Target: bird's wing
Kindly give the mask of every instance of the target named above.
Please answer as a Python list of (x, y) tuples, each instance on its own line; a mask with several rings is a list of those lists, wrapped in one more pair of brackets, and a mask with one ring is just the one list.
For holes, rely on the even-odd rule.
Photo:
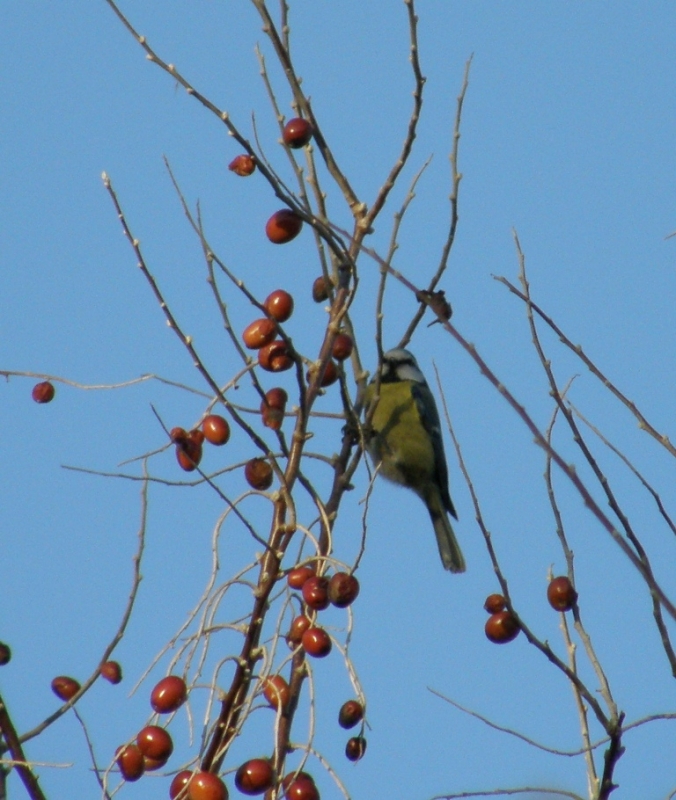
[(436, 475), (443, 503), (447, 511), (457, 518), (450, 496), (448, 484), (448, 471), (439, 416), (434, 397), (427, 384), (413, 383), (411, 391), (422, 423), (432, 442), (434, 453)]

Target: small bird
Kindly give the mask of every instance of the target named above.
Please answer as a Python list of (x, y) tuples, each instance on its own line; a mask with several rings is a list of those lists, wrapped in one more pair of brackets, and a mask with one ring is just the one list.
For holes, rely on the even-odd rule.
[[(454, 573), (464, 572), (467, 567), (447, 514), (457, 517), (448, 489), (448, 473), (438, 412), (433, 395), (413, 355), (405, 349), (397, 348), (385, 352), (380, 370), (380, 395), (367, 436), (366, 445), (368, 453), (382, 476), (391, 481), (412, 489), (424, 502), (431, 517), (443, 566)], [(366, 414), (374, 399), (376, 388), (376, 377), (367, 386), (365, 401)]]

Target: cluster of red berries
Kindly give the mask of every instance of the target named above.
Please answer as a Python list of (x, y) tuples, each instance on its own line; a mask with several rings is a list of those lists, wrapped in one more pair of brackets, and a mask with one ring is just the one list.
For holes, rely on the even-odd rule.
[[(510, 642), (518, 635), (520, 628), (517, 618), (507, 607), (506, 599), (500, 594), (491, 594), (486, 599), (484, 606), (485, 610), (491, 615), (485, 625), (485, 632), (488, 639), (493, 642), (499, 644)], [(577, 593), (570, 580), (564, 576), (559, 576), (551, 580), (548, 585), (547, 592), (548, 601), (552, 608), (560, 612), (566, 612), (573, 608), (577, 600)]]
[[(307, 655), (316, 658), (326, 657), (332, 650), (332, 641), (328, 633), (313, 620), (314, 612), (322, 611), (330, 605), (341, 608), (347, 607), (357, 598), (360, 588), (357, 577), (345, 572), (338, 572), (329, 577), (318, 575), (312, 566), (304, 565), (293, 568), (287, 573), (287, 582), (290, 588), (300, 591), (308, 613), (297, 615), (292, 621), (286, 638), (290, 648), (302, 647)], [(279, 673), (267, 677), (262, 683), (263, 696), (274, 710), (284, 712), (290, 700), (290, 688), (286, 679)], [(285, 789), (287, 799), (304, 800), (313, 800), (319, 796), (310, 776), (305, 773), (299, 773), (294, 780), (292, 790)], [(364, 712), (363, 705), (354, 699), (343, 704), (339, 713), (339, 724), (346, 729), (353, 727), (363, 720)], [(364, 755), (367, 742), (362, 735), (350, 738), (346, 746), (346, 757), (354, 762)]]
[(187, 472), (194, 471), (202, 459), (202, 445), (205, 440), (214, 445), (221, 446), (227, 443), (230, 437), (230, 425), (221, 415), (211, 414), (202, 419), (201, 427), (188, 431), (180, 427), (173, 427), (169, 434), (171, 440), (176, 446), (176, 457), (180, 467)]
[[(287, 583), (293, 589), (300, 590), (305, 603), (310, 611), (320, 611), (325, 609), (331, 604), (340, 608), (348, 607), (359, 594), (359, 582), (355, 576), (344, 572), (338, 572), (330, 577), (317, 575), (311, 566), (301, 566), (293, 569), (287, 574)], [(332, 643), (329, 635), (306, 615), (302, 613), (293, 620), (287, 638), (290, 647), (295, 647), (300, 644), (308, 655), (319, 658), (324, 657), (331, 651)]]
[[(134, 741), (122, 746), (117, 750), (116, 759), (122, 777), (127, 781), (132, 782), (137, 780), (147, 771), (154, 771), (164, 766), (173, 752), (173, 742), (167, 730), (157, 725), (148, 725), (141, 730)], [(153, 689), (150, 696), (150, 705), (157, 714), (167, 714), (175, 712), (187, 700), (187, 687), (185, 682), (180, 676), (170, 675), (160, 680)], [(208, 795), (189, 795), (191, 800), (207, 800)]]
[[(351, 729), (363, 720), (364, 716), (364, 707), (358, 700), (347, 700), (341, 707), (339, 711), (338, 720), (340, 726), (345, 729)], [(352, 737), (347, 741), (345, 749), (345, 754), (348, 759), (352, 761), (360, 760), (365, 754), (367, 742), (363, 734)]]
[[(287, 576), (287, 583), (293, 589), (300, 590), (304, 602), (310, 612), (319, 612), (331, 605), (340, 608), (348, 607), (357, 598), (360, 588), (358, 580), (354, 575), (344, 572), (336, 572), (331, 577), (318, 575), (311, 566), (299, 566), (291, 570)], [(331, 639), (324, 629), (311, 620), (306, 614), (300, 614), (293, 619), (287, 638), (288, 645), (293, 648), (300, 645), (308, 655), (317, 658), (325, 657), (331, 650)], [(263, 689), (265, 697), (274, 709), (288, 701), (289, 688), (282, 676), (276, 675), (268, 678), (264, 683)], [(363, 719), (364, 711), (363, 706), (357, 700), (349, 700), (341, 708), (339, 714), (339, 724), (346, 729), (353, 727)], [(365, 754), (366, 740), (362, 735), (350, 738), (345, 749), (347, 758), (354, 761), (358, 760)]]
[(267, 316), (255, 320), (246, 327), (242, 335), (243, 342), (247, 348), (258, 351), (258, 362), (262, 369), (271, 372), (281, 372), (290, 369), (294, 364), (293, 358), (285, 341), (278, 337), (279, 323), (286, 322), (291, 316), (294, 309), (293, 297), (286, 291), (279, 289), (270, 294), (262, 304)]
[[(266, 235), (271, 242), (277, 244), (284, 244), (293, 240), (301, 231), (303, 224), (301, 216), (291, 209), (283, 208), (274, 213), (269, 219), (266, 225)], [(302, 148), (309, 143), (313, 135), (312, 125), (306, 120), (300, 117), (289, 120), (283, 129), (283, 141), (289, 148), (296, 149)], [(251, 176), (256, 168), (256, 160), (251, 154), (240, 154), (233, 159), (229, 165), (229, 169), (237, 175), (243, 177)]]

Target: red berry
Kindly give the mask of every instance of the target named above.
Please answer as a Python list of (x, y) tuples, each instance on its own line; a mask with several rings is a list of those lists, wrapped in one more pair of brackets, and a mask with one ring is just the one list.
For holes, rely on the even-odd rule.
[(151, 706), (156, 712), (161, 714), (174, 712), (184, 703), (187, 698), (187, 687), (185, 681), (181, 677), (174, 675), (170, 675), (163, 678), (156, 684), (151, 693), (150, 700)]
[(180, 442), (176, 445), (176, 457), (180, 467), (185, 471), (189, 472), (195, 470), (200, 462), (202, 457), (202, 445), (193, 434), (195, 432), (191, 432), (184, 441)]
[(265, 459), (257, 457), (250, 460), (245, 466), (245, 477), (250, 486), (254, 489), (262, 491), (266, 490), (272, 485), (273, 479), (273, 471), (271, 466)]
[(268, 790), (273, 785), (275, 778), (274, 771), (268, 759), (256, 758), (248, 761), (241, 765), (237, 771), (235, 777), (235, 784), (238, 790), (244, 794), (249, 795), (254, 795), (261, 794)]
[(332, 646), (331, 638), (322, 628), (316, 627), (311, 627), (303, 634), (301, 639), (302, 645), (307, 654), (317, 658), (322, 658), (326, 656), (330, 653)]
[(51, 402), (55, 395), (55, 387), (48, 381), (44, 381), (39, 383), (38, 383), (33, 387), (32, 394), (32, 399), (37, 403), (42, 404)]
[(279, 372), (289, 370), (293, 365), (293, 359), (286, 344), (283, 340), (275, 340), (258, 350), (258, 364), (265, 370), (271, 372)]
[(504, 610), (491, 615), (485, 625), (485, 633), (488, 639), (494, 643), (500, 644), (509, 642), (516, 638), (520, 630), (517, 620), (510, 611)]
[(287, 642), (292, 649), (296, 646), (301, 643), (303, 634), (312, 626), (310, 619), (304, 615), (299, 615), (292, 621), (290, 630), (287, 636)]
[[(319, 383), (320, 386), (325, 387), (331, 385), (337, 381), (339, 376), (335, 362), (329, 359), (326, 364)], [(308, 383), (312, 381), (315, 375), (316, 369), (313, 365), (307, 372), (307, 376)]]
[(288, 394), (282, 387), (276, 387), (269, 390), (265, 395), (264, 404), (268, 407), (284, 411), (288, 400)]
[(198, 445), (202, 445), (206, 437), (203, 430), (197, 429), (192, 429), (188, 434), (188, 441), (192, 442)]
[(303, 771), (295, 772), (286, 773), (288, 774), (282, 779), (281, 788), (286, 792), (289, 787), (295, 780), (299, 779), (303, 779), (308, 781), (314, 785), (314, 778), (307, 772)]
[(352, 338), (348, 335), (344, 333), (338, 333), (334, 341), (332, 351), (333, 358), (339, 361), (342, 361), (346, 359), (351, 355), (354, 346)]
[(210, 414), (203, 419), (202, 424), (202, 430), (207, 441), (214, 445), (221, 446), (227, 443), (230, 437), (230, 426), (226, 419), (219, 415), (214, 414)]
[(242, 334), (243, 341), (246, 347), (250, 349), (259, 349), (273, 341), (276, 334), (276, 328), (274, 323), (271, 319), (265, 318), (261, 318), (254, 321), (247, 326)]
[(185, 789), (193, 774), (190, 770), (183, 770), (175, 775), (170, 786), (169, 795), (171, 800), (175, 800), (182, 791), (181, 800), (185, 800), (187, 797), (187, 793)]
[(572, 609), (577, 599), (577, 592), (568, 578), (564, 576), (560, 576), (551, 580), (547, 589), (547, 595), (550, 605), (556, 610), (562, 612), (568, 611)]
[(311, 575), (303, 584), (302, 591), (303, 598), (309, 607), (315, 610), (322, 610), (328, 607), (329, 603), (329, 598), (328, 593), (329, 583), (328, 579), (322, 576)]
[(143, 757), (145, 771), (148, 772), (155, 771), (165, 766), (169, 759), (169, 755), (165, 756), (165, 757), (157, 759), (150, 758), (146, 756)]
[(346, 757), (351, 761), (355, 761), (359, 760), (365, 755), (367, 741), (363, 736), (351, 737), (346, 744), (345, 753)]
[(266, 235), (271, 242), (277, 244), (283, 244), (292, 241), (301, 231), (303, 224), (302, 218), (295, 212), (288, 208), (284, 208), (279, 210), (272, 215), (266, 224)]
[(79, 691), (81, 687), (79, 682), (72, 678), (67, 676), (56, 676), (51, 683), (51, 688), (58, 698), (64, 701), (68, 701)]
[(495, 593), (497, 594), (492, 594), (487, 597), (484, 604), (484, 609), (491, 614), (499, 612), (505, 609), (506, 605), (506, 601), (503, 595)]
[(313, 283), (312, 292), (313, 300), (317, 303), (323, 302), (329, 298), (330, 294), (329, 288), (332, 284), (322, 275), (315, 279)]
[(287, 682), (280, 674), (267, 677), (263, 683), (263, 693), (265, 698), (273, 709), (285, 708), (290, 698), (290, 690)]
[(170, 438), (173, 443), (178, 444), (185, 442), (188, 438), (188, 432), (184, 429), (180, 427), (175, 427), (171, 429), (169, 434)]
[(233, 171), (236, 175), (244, 177), (252, 174), (256, 168), (256, 164), (254, 158), (248, 154), (240, 154), (233, 159), (228, 166), (229, 170)]
[(310, 578), (315, 576), (315, 570), (308, 566), (301, 566), (293, 569), (287, 574), (287, 582), (290, 587), (296, 589), (301, 589), (306, 581)]
[(288, 397), (287, 393), (283, 388), (275, 387), (267, 392), (264, 399), (261, 403), (261, 411), (263, 424), (268, 427), (274, 430), (280, 430), (284, 419), (284, 413)]
[(101, 667), (101, 673), (102, 677), (114, 685), (120, 683), (122, 679), (122, 672), (120, 664), (116, 661), (106, 661)]
[(133, 782), (137, 780), (143, 775), (145, 768), (143, 755), (137, 745), (132, 743), (119, 748), (116, 754), (116, 761), (122, 776), (126, 781)]
[(228, 800), (228, 792), (226, 787), (222, 780), (216, 775), (212, 773), (203, 771), (199, 771), (193, 775), (192, 779), (188, 782), (188, 792), (187, 796), (188, 800)]
[(355, 700), (348, 700), (340, 708), (338, 721), (340, 726), (345, 729), (349, 729), (355, 726), (363, 719), (364, 711), (362, 704)]
[(330, 602), (335, 606), (342, 608), (349, 606), (355, 600), (359, 593), (360, 589), (359, 583), (355, 576), (342, 572), (338, 572), (332, 576), (329, 583), (328, 594)]
[(303, 118), (297, 117), (289, 120), (286, 124), (283, 131), (283, 140), (287, 146), (294, 149), (298, 149), (309, 143), (313, 134), (313, 129), (311, 124)]
[(273, 292), (268, 296), (264, 302), (264, 309), (270, 317), (278, 322), (284, 322), (288, 320), (292, 314), (294, 309), (294, 301), (292, 296), (287, 292), (281, 289)]
[(143, 755), (150, 759), (165, 759), (169, 757), (173, 751), (173, 743), (170, 735), (165, 729), (155, 725), (150, 725), (143, 728), (137, 736), (136, 742)]
[(319, 800), (320, 796), (312, 778), (306, 773), (302, 772), (297, 774), (292, 773), (285, 777), (283, 784), (286, 800)]

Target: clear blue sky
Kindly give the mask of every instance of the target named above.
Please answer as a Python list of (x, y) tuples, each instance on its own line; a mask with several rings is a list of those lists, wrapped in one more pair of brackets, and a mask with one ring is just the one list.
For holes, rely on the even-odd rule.
[[(436, 265), (447, 225), (452, 121), (466, 59), (474, 54), (462, 126), (460, 224), (444, 287), (455, 308), (454, 322), (544, 427), (552, 414), (548, 388), (531, 344), (523, 309), (492, 276), (517, 277), (513, 228), (525, 251), (533, 295), (665, 434), (673, 433), (676, 350), (673, 333), (676, 239), (664, 240), (676, 227), (676, 10), (668, 3), (419, 3), (421, 63), (427, 79), (424, 110), (414, 155), (369, 244), (385, 252), (392, 221), (415, 171), (433, 154), (403, 227), (395, 264), (421, 285)], [(218, 379), (228, 380), (237, 364), (206, 286), (201, 251), (182, 214), (161, 158), (167, 156), (191, 205), (199, 199), (211, 245), (258, 295), (283, 286), (303, 305), (318, 269), (309, 231), (286, 248), (275, 248), (261, 235), (266, 218), (280, 205), (261, 180), (237, 180), (225, 167), (238, 150), (220, 123), (149, 62), (103, 1), (10, 2), (0, 8), (0, 74), (3, 102), (0, 143), (0, 368), (56, 375), (87, 385), (117, 383), (149, 373), (204, 389), (142, 279), (99, 177), (108, 171), (148, 262), (176, 313)], [(568, 683), (521, 638), (502, 648), (485, 640), (483, 598), (497, 587), (462, 476), (447, 436), (452, 489), (469, 572), (457, 578), (443, 572), (418, 499), (386, 484), (376, 486), (350, 650), (369, 702), (369, 753), (356, 767), (345, 762), (335, 714), (352, 690), (337, 653), (317, 665), (317, 746), (337, 769), (353, 798), (418, 798), (499, 787), (548, 786), (586, 794), (583, 760), (550, 756), (470, 719), (427, 691), (433, 689), (552, 748), (576, 749), (580, 734)], [(164, 443), (151, 403), (169, 426), (193, 424), (204, 408), (201, 397), (153, 382), (114, 391), (79, 391), (61, 384), (50, 407), (30, 401), (31, 379), (11, 378), (1, 389), (2, 574), (0, 638), (13, 645), (14, 661), (0, 671), (0, 689), (20, 730), (27, 730), (57, 706), (48, 684), (58, 672), (86, 678), (115, 629), (127, 598), (140, 511), (139, 484), (63, 471), (62, 464), (138, 475), (139, 465), (117, 466)], [(359, 195), (369, 204), (399, 152), (412, 102), (406, 17), (402, 2), (305, 2), (292, 3), (293, 54), (326, 136)], [(463, 352), (437, 327), (420, 330), (412, 346), (429, 378), (436, 360), (457, 432), (517, 606), (537, 633), (564, 656), (557, 617), (544, 602), (547, 569), (564, 570), (542, 477), (545, 461), (527, 431)], [(168, 666), (167, 656), (133, 698), (128, 691), (197, 601), (210, 573), (212, 529), (222, 508), (208, 489), (151, 489), (147, 547), (139, 602), (127, 636), (116, 653), (127, 674), (122, 686), (96, 685), (81, 704), (101, 763), (148, 718), (147, 691)], [(149, 42), (250, 135), (252, 111), (268, 157), (290, 178), (255, 59), (254, 44), (263, 46), (284, 113), (290, 113), (287, 94), (252, 7), (243, 0), (161, 3), (138, 0), (122, 6)], [(626, 719), (675, 709), (676, 691), (652, 621), (649, 597), (635, 574), (559, 475), (557, 483), (576, 562), (582, 612)], [(579, 373), (570, 397), (646, 474), (673, 512), (674, 462), (551, 336), (543, 337), (561, 383)], [(665, 798), (675, 787), (676, 722), (659, 722), (627, 734), (614, 798)], [(97, 797), (80, 729), (70, 714), (26, 748), (32, 759), (76, 768), (39, 768), (49, 797)], [(596, 441), (597, 454), (650, 553), (663, 586), (674, 594), (674, 541), (644, 491)], [(337, 556), (351, 562), (358, 551), (365, 475), (362, 470), (336, 530)], [(372, 319), (376, 266), (364, 259), (357, 314), (364, 358), (374, 358)], [(288, 324), (301, 350), (313, 356), (326, 318), (313, 304)], [(269, 751), (270, 717), (262, 710), (234, 749), (232, 762)], [(221, 579), (252, 557), (251, 539), (238, 529), (221, 538)], [(386, 344), (396, 341), (412, 308), (410, 295), (395, 287), (386, 310)], [(210, 470), (255, 454), (239, 433), (224, 453), (207, 452)], [(121, 793), (128, 798), (167, 798), (167, 779), (151, 777)], [(194, 755), (184, 711), (172, 724), (181, 759)], [(180, 480), (171, 451), (155, 459), (155, 474)], [(252, 316), (234, 293), (229, 308), (238, 331)], [(342, 225), (350, 220), (337, 192), (328, 185), (330, 209)], [(588, 477), (578, 453), (560, 428), (561, 451)], [(233, 498), (245, 487), (235, 472), (222, 483)], [(206, 691), (196, 690), (197, 742)], [(330, 391), (317, 408), (332, 411), (338, 403)], [(338, 796), (322, 778), (323, 798)], [(23, 796), (14, 776), (9, 796)]]

